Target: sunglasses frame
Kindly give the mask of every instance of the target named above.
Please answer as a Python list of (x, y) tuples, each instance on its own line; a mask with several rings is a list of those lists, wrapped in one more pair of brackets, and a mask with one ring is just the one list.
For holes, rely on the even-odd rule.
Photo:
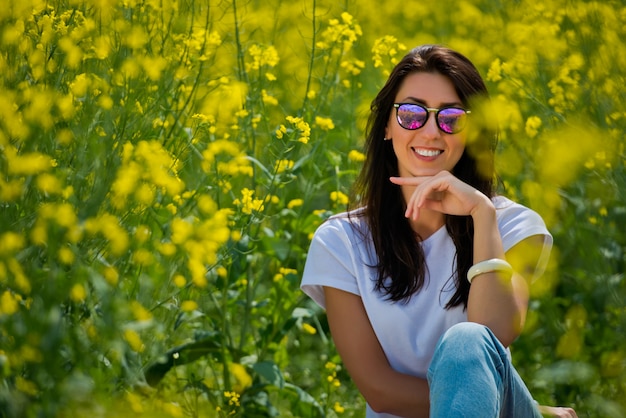
[[(449, 132), (443, 129), (439, 121), (439, 115), (441, 111), (449, 109), (454, 109), (463, 111), (466, 115), (471, 114), (471, 111), (457, 106), (449, 106), (441, 108), (431, 108), (415, 103), (408, 103), (394, 103), (393, 106), (396, 110), (396, 120), (401, 128), (408, 130), (417, 130), (425, 126), (429, 119), (430, 113), (435, 113), (435, 118), (438, 129), (447, 134), (455, 134), (461, 132), (465, 127), (465, 125), (459, 129), (453, 132)], [(426, 110), (426, 118), (421, 126), (413, 129), (403, 126), (399, 117), (399, 108), (404, 105), (416, 106), (425, 110)]]

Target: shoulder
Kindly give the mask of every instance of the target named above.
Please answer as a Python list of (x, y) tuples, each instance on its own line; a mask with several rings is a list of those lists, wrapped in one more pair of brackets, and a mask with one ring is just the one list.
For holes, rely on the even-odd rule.
[(358, 235), (363, 236), (368, 231), (367, 224), (362, 209), (356, 209), (356, 210), (341, 213), (331, 216), (320, 225), (315, 232), (313, 240), (316, 241), (334, 238), (341, 238), (351, 240)]
[(523, 205), (513, 201), (503, 196), (494, 196), (492, 200), (496, 209), (496, 213), (498, 225), (506, 250), (524, 239), (534, 235), (542, 235), (546, 244), (551, 245), (552, 241), (552, 237), (542, 217), (535, 211)]
[(523, 224), (531, 227), (532, 225), (546, 229), (545, 223), (540, 215), (535, 211), (504, 196), (496, 196), (491, 199), (496, 209), (496, 214), (500, 227), (512, 224)]

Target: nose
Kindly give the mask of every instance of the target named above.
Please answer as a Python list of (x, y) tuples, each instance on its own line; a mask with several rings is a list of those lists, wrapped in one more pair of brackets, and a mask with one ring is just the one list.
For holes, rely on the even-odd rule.
[(441, 133), (437, 124), (436, 113), (432, 111), (429, 111), (429, 116), (425, 124), (421, 129), (424, 135), (430, 138), (435, 138), (439, 137)]

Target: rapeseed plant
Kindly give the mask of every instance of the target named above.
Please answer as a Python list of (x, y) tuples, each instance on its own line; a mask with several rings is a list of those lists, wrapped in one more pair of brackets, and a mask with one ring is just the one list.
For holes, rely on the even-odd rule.
[(449, 0), (407, 8), (382, 7), (367, 0), (338, 4), (331, 2), (164, 2), (148, 0), (61, 1), (13, 0), (0, 10), (0, 388), (0, 408), (7, 417), (49, 415), (133, 412), (140, 416), (236, 416), (273, 411), (310, 416), (361, 416), (364, 405), (337, 360), (320, 312), (305, 301), (297, 288), (308, 243), (318, 224), (350, 203), (350, 185), (364, 157), (360, 149), (368, 104), (393, 66), (411, 46), (426, 42), (445, 43), (471, 57), (488, 82), (494, 101), (480, 117), (501, 127), (498, 163), (506, 194), (540, 211), (555, 236), (556, 247), (545, 277), (533, 284), (527, 330), (513, 349), (514, 359), (538, 401), (573, 405), (596, 416), (618, 417), (624, 414), (626, 356), (622, 348), (626, 312), (623, 308), (624, 200), (624, 85), (626, 11), (618, 2), (456, 2)]

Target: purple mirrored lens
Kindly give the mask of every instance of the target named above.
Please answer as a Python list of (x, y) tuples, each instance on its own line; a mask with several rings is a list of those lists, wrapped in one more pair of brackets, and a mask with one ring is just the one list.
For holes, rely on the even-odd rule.
[(402, 127), (406, 129), (413, 130), (420, 128), (424, 125), (428, 117), (428, 113), (426, 109), (418, 105), (408, 104), (401, 104), (397, 109), (397, 116), (398, 122)]
[(441, 130), (447, 133), (454, 133), (458, 132), (463, 129), (465, 123), (466, 113), (463, 109), (455, 108), (446, 108), (439, 111), (437, 117), (437, 123)]

